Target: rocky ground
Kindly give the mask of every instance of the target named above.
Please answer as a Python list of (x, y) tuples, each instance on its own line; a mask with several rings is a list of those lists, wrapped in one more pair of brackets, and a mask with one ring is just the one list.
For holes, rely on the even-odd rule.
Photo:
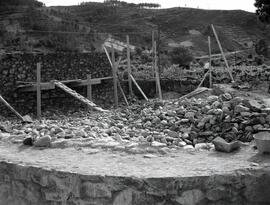
[[(270, 118), (269, 114), (270, 110), (260, 99), (255, 100), (237, 96), (235, 92), (225, 92), (215, 88), (212, 92), (208, 92), (204, 95), (188, 98), (180, 98), (172, 100), (152, 100), (148, 102), (138, 102), (128, 107), (123, 107), (108, 113), (86, 112), (78, 112), (67, 115), (58, 115), (50, 113), (40, 122), (35, 122), (31, 124), (24, 124), (14, 121), (6, 121), (2, 120), (0, 136), (2, 140), (11, 142), (39, 147), (57, 148), (76, 147), (86, 147), (116, 150), (132, 153), (166, 153), (171, 150), (184, 149), (189, 151), (214, 149), (212, 142), (216, 137), (220, 137), (229, 142), (238, 140), (244, 142), (249, 142), (253, 140), (253, 134), (261, 131), (270, 129)], [(219, 95), (212, 95), (218, 91)]]

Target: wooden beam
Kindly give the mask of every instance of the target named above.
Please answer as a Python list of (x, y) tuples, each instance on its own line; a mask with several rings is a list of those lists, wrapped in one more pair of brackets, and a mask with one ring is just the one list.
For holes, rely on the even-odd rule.
[(212, 62), (211, 47), (211, 40), (210, 36), (208, 36), (208, 40), (209, 54), (209, 78), (210, 88), (214, 87), (213, 86), (212, 79)]
[(234, 78), (233, 78), (232, 74), (229, 69), (229, 65), (227, 60), (224, 54), (223, 49), (222, 47), (219, 39), (215, 29), (212, 23), (211, 27), (212, 25), (212, 29), (218, 44), (220, 50), (225, 63), (227, 68), (227, 72), (228, 72), (232, 81), (233, 82), (234, 82)]
[(129, 104), (125, 94), (123, 90), (119, 80), (116, 82), (118, 82), (118, 86), (123, 97), (125, 102), (127, 105), (128, 107), (129, 105)]
[(206, 74), (205, 72), (205, 74), (202, 80), (198, 86), (197, 89), (200, 87), (201, 87), (201, 86), (209, 73), (209, 69)]
[(87, 86), (87, 100), (88, 98), (91, 102), (92, 100), (92, 89), (91, 78), (91, 74), (87, 75), (87, 81), (88, 85)]
[(162, 100), (162, 93), (161, 88), (159, 75), (159, 71), (157, 63), (157, 49), (156, 42), (154, 42), (154, 52), (155, 62), (154, 66), (155, 70), (155, 76), (157, 88), (159, 96), (159, 99)]
[[(20, 85), (15, 89), (17, 89), (21, 92), (32, 92), (37, 90), (37, 86), (36, 82), (20, 82), (18, 83), (22, 83), (25, 85)], [(89, 85), (89, 82), (86, 80), (82, 80), (78, 79), (80, 80), (74, 80), (60, 81), (60, 82), (65, 84), (69, 84), (70, 87), (76, 87), (85, 86)], [(52, 80), (52, 82), (41, 83), (41, 90), (50, 90), (55, 89), (55, 85)], [(91, 79), (91, 85), (95, 85), (103, 83), (102, 82), (102, 80), (110, 80), (114, 78), (110, 76), (108, 77), (107, 77)]]
[(145, 99), (146, 101), (150, 101), (149, 100), (144, 93), (134, 78), (130, 73), (130, 76), (133, 82), (141, 93)]
[(4, 106), (5, 104), (17, 117), (23, 121), (24, 121), (24, 120), (23, 116), (18, 113), (4, 98), (0, 95), (0, 100), (3, 104), (4, 102)]
[(111, 67), (113, 67), (113, 64), (109, 54), (108, 51), (104, 45), (103, 48), (105, 52), (110, 63)]
[[(17, 86), (16, 90), (17, 89), (21, 92), (36, 92), (37, 88), (37, 84), (35, 83), (36, 84), (23, 85)], [(50, 90), (55, 89), (55, 86), (53, 82), (48, 82), (50, 83), (41, 83), (40, 86), (41, 86), (40, 89), (43, 90)]]
[(37, 96), (37, 119), (40, 120), (41, 120), (41, 63), (37, 63), (37, 82), (36, 86)]
[(131, 72), (132, 74), (131, 70), (131, 66), (130, 53), (130, 42), (129, 35), (127, 35), (126, 39), (127, 37), (127, 58), (128, 74), (128, 79), (129, 91), (130, 95), (133, 95), (132, 84), (132, 83), (130, 76)]
[(193, 91), (185, 95), (180, 97), (178, 100), (179, 101), (180, 101), (186, 98), (190, 98), (195, 96), (201, 93), (205, 92), (209, 90), (208, 88), (202, 88), (198, 89), (198, 88)]
[(77, 84), (71, 87), (78, 87), (83, 86), (94, 85), (101, 84), (101, 80), (99, 79), (92, 79), (92, 77), (90, 83), (87, 78), (87, 80), (82, 80), (81, 83)]
[(118, 97), (117, 82), (117, 69), (115, 61), (115, 51), (113, 47), (112, 52), (112, 63), (113, 79), (114, 95), (114, 99), (116, 108), (118, 108)]

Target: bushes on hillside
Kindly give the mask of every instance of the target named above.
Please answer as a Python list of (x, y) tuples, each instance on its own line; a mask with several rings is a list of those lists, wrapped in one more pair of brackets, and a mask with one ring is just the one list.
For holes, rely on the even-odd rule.
[(1, 0), (0, 3), (0, 7), (16, 6), (26, 6), (41, 7), (44, 5), (43, 3), (36, 0)]
[(180, 65), (178, 66), (183, 66), (187, 67), (192, 62), (193, 58), (193, 57), (190, 51), (187, 49), (183, 47), (178, 47), (176, 48), (175, 48), (170, 52), (169, 53), (170, 58), (172, 63), (175, 64)]

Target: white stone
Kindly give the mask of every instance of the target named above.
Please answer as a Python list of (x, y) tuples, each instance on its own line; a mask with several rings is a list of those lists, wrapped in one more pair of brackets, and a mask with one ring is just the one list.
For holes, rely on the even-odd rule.
[(195, 148), (191, 145), (186, 145), (185, 147), (184, 145), (184, 150), (189, 151), (195, 151)]
[(152, 144), (153, 147), (164, 147), (167, 145), (165, 143), (161, 143), (156, 141), (153, 141)]

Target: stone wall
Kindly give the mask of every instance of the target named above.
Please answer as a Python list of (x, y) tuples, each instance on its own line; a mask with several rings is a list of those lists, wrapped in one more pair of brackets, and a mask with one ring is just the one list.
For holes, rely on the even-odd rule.
[(227, 175), (219, 175), (188, 177), (152, 178), (142, 178), (103, 176), (89, 176), (72, 173), (26, 166), (9, 163), (1, 161), (0, 164), (0, 205), (65, 205), (128, 205), (265, 205), (270, 204), (270, 198), (269, 194), (270, 184), (270, 174), (269, 170), (239, 170)]
[[(31, 54), (26, 54), (4, 55), (0, 61), (0, 94), (6, 99), (20, 112), (23, 114), (33, 113), (35, 116), (36, 108), (36, 93), (34, 92), (23, 93), (16, 90), (17, 83), (18, 81), (27, 82), (36, 82), (36, 64), (40, 61), (42, 66), (41, 71), (41, 82), (48, 82), (52, 80), (63, 80), (86, 79), (87, 74), (91, 74), (93, 78), (112, 76), (112, 70), (105, 54), (101, 53), (51, 53), (49, 54), (39, 54), (35, 55)], [(63, 110), (63, 111), (72, 109), (85, 108), (85, 106), (61, 90), (55, 89), (56, 90), (42, 91), (42, 110), (45, 111), (52, 108), (60, 111)], [(102, 84), (93, 86), (93, 101), (97, 104), (106, 108), (110, 107), (114, 104), (112, 80), (105, 80)], [(174, 91), (184, 94), (195, 89), (195, 84), (188, 81), (166, 80), (162, 80), (161, 85), (164, 92), (170, 91)], [(154, 81), (143, 80), (138, 82), (148, 97), (155, 97), (156, 91), (155, 92), (156, 86)], [(9, 114), (8, 110), (0, 103), (0, 115)], [(86, 97), (86, 87), (80, 87), (75, 90)], [(123, 82), (122, 86), (127, 94), (128, 91), (127, 82)], [(140, 93), (134, 85), (135, 94), (140, 97)], [(121, 101), (121, 95), (119, 91), (119, 96)]]
[[(93, 78), (112, 76), (111, 68), (105, 54), (99, 53), (87, 53), (83, 54), (73, 53), (55, 53), (51, 54), (40, 54), (36, 55), (28, 54), (4, 55), (0, 61), (0, 93), (16, 108), (22, 112), (26, 113), (34, 111), (36, 106), (35, 102), (36, 100), (35, 93), (21, 93), (16, 91), (17, 81), (30, 82), (36, 82), (36, 64), (40, 61), (42, 65), (41, 72), (41, 82), (48, 82), (52, 80), (63, 80), (86, 79), (87, 74), (91, 74)], [(65, 94), (63, 91), (57, 89), (53, 91), (42, 91), (42, 108), (46, 110), (46, 106), (62, 106), (76, 103), (81, 104)], [(93, 85), (93, 97), (95, 102), (108, 105), (112, 103), (111, 98), (113, 94), (112, 86), (112, 82), (109, 80), (101, 85)], [(84, 95), (86, 94), (86, 87), (82, 88), (78, 88), (77, 91)]]

